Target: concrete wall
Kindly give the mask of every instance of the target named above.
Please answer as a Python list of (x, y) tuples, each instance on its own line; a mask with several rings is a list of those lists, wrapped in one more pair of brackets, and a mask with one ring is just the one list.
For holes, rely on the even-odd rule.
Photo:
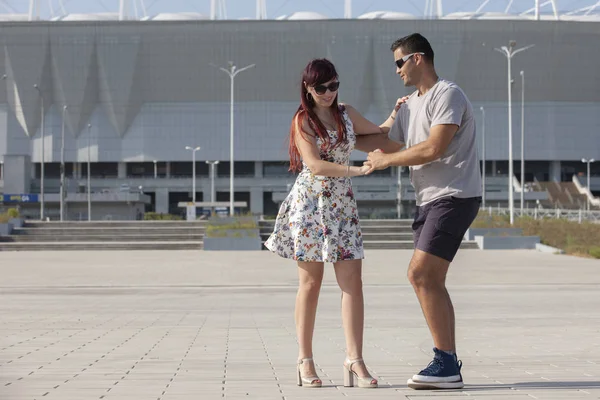
[(5, 154), (3, 159), (4, 177), (3, 175), (4, 181), (3, 192), (9, 194), (21, 194), (30, 193), (30, 190), (32, 167), (29, 155), (19, 155)]

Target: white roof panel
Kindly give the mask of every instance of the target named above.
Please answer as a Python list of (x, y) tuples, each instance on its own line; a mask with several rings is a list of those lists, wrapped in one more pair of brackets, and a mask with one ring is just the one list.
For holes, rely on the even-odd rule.
[(300, 11), (287, 15), (283, 15), (277, 18), (277, 20), (320, 20), (329, 19), (329, 17), (325, 15), (315, 12), (304, 11)]
[(162, 20), (166, 21), (189, 20), (208, 20), (209, 16), (200, 13), (192, 12), (183, 12), (181, 13), (161, 13), (149, 18), (151, 20), (157, 20), (155, 21)]
[(77, 14), (67, 14), (62, 16), (56, 17), (51, 20), (56, 21), (104, 21), (119, 20), (119, 13), (99, 13), (81, 14)]
[(366, 13), (359, 16), (358, 19), (390, 19), (394, 20), (403, 19), (419, 19), (415, 15), (407, 13), (396, 12), (390, 11), (375, 11)]

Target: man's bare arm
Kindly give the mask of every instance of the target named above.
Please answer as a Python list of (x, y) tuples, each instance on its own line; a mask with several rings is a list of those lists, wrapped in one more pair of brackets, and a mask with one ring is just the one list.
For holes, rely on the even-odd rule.
[(444, 154), (451, 141), (458, 129), (458, 125), (450, 124), (432, 126), (430, 135), (427, 140), (409, 148), (408, 150), (389, 154), (378, 152), (373, 152), (369, 153), (366, 164), (370, 165), (374, 170), (384, 169), (391, 166), (406, 166), (423, 165), (438, 159)]
[(355, 148), (358, 150), (365, 152), (371, 152), (377, 149), (381, 149), (385, 153), (392, 153), (400, 151), (404, 146), (404, 144), (396, 142), (388, 138), (387, 134), (374, 134), (370, 135), (363, 135), (357, 136), (357, 142)]

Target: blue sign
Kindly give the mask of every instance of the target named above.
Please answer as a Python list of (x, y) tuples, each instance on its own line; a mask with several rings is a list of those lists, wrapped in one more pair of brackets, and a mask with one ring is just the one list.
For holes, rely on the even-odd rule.
[(4, 194), (3, 197), (3, 202), (6, 203), (34, 203), (38, 202), (38, 195), (36, 194)]

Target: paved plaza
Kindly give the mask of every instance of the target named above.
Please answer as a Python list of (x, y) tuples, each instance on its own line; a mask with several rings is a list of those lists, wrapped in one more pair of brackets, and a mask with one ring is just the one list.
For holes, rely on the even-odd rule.
[(416, 391), (406, 388), (406, 380), (430, 362), (432, 342), (415, 296), (405, 274), (411, 251), (366, 251), (364, 278), (366, 307), (365, 358), (371, 371), (380, 381), (380, 389), (343, 388), (344, 341), (340, 315), (340, 296), (331, 266), (327, 265), (315, 330), (315, 359), (324, 387), (315, 389), (296, 387), (295, 374), (297, 351), (293, 313), (297, 278), (295, 264), (267, 252), (150, 251), (144, 252), (0, 252), (0, 399), (120, 400), (245, 399), (340, 399), (346, 397), (369, 399), (574, 399), (600, 399), (600, 261), (528, 251), (461, 251), (451, 269), (448, 285), (457, 311), (458, 353), (463, 362), (464, 389), (451, 391)]

